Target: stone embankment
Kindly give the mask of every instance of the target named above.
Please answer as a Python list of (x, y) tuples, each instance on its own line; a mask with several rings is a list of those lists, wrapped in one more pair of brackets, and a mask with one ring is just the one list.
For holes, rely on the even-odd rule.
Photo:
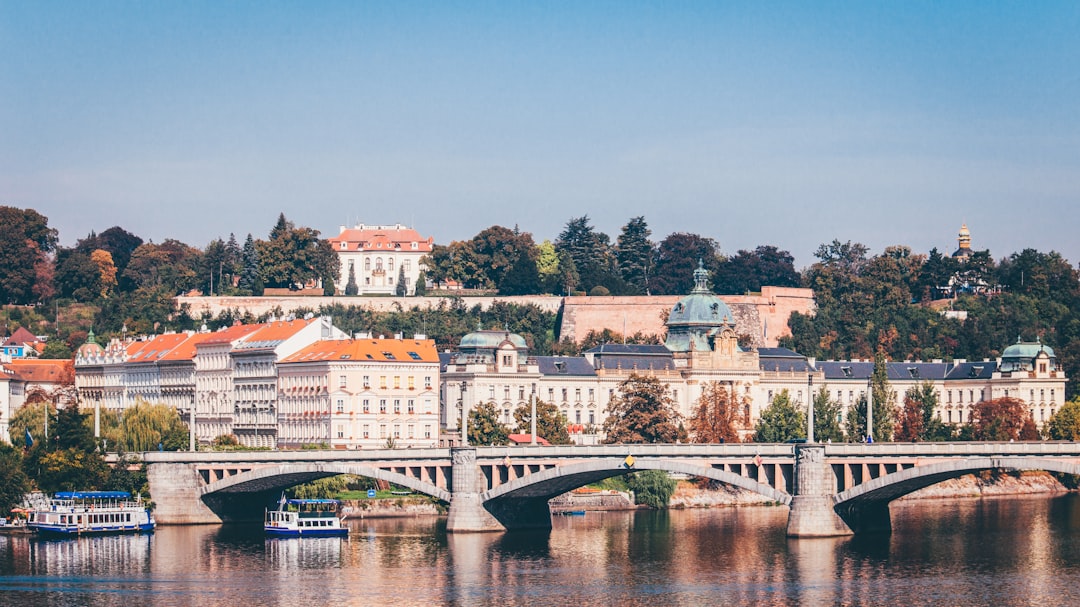
[(395, 499), (345, 500), (342, 503), (344, 518), (389, 518), (445, 515), (447, 511), (445, 506), (425, 497), (404, 497)]

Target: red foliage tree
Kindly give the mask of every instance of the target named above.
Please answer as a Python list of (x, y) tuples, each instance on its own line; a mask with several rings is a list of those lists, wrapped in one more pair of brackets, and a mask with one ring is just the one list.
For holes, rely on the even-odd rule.
[(974, 422), (973, 435), (975, 440), (998, 441), (1017, 440), (1021, 438), (1021, 431), (1030, 416), (1024, 403), (1016, 398), (1007, 397), (978, 402), (974, 407)]

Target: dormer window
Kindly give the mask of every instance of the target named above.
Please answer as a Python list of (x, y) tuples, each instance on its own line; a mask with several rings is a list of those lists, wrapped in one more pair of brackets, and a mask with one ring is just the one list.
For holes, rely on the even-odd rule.
[(916, 367), (910, 367), (906, 370), (908, 370), (909, 376), (913, 379), (917, 379), (920, 377), (919, 373), (919, 369)]
[(842, 365), (841, 370), (844, 376), (849, 378), (852, 377), (852, 368), (849, 366), (843, 366)]
[(343, 250), (347, 250), (348, 247), (347, 242), (343, 241), (340, 244), (340, 249)]

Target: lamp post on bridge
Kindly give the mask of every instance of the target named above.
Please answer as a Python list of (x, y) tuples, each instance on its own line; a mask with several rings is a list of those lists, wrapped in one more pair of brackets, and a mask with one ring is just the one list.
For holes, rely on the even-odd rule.
[(531, 413), (530, 416), (530, 446), (537, 446), (536, 431), (536, 400), (535, 383), (530, 396)]
[(466, 402), (467, 381), (461, 381), (461, 402), (462, 408), (460, 430), (461, 428), (461, 446), (468, 446), (467, 429), (467, 422), (468, 408)]
[(813, 387), (813, 372), (808, 370), (807, 399), (807, 406), (808, 410), (807, 419), (808, 428), (807, 435), (807, 444), (815, 443), (814, 429), (815, 431)]
[(871, 375), (867, 381), (867, 443), (873, 443), (873, 376)]

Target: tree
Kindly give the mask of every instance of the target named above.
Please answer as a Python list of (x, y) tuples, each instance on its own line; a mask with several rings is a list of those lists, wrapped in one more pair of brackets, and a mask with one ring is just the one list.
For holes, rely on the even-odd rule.
[(471, 446), (504, 445), (509, 444), (509, 429), (499, 421), (499, 413), (492, 401), (476, 404), (469, 412), (468, 419), (468, 441)]
[(769, 406), (763, 410), (755, 427), (754, 442), (782, 442), (793, 439), (806, 438), (806, 423), (805, 414), (792, 403), (788, 391), (785, 389), (775, 396)]
[(763, 286), (796, 287), (800, 285), (800, 276), (794, 268), (794, 257), (787, 251), (783, 251), (774, 246), (760, 246), (752, 251), (740, 250), (736, 255), (720, 262), (714, 277), (714, 292), (722, 294), (740, 294), (760, 291)]
[(257, 296), (262, 294), (263, 290), (263, 283), (259, 274), (260, 262), (258, 251), (254, 239), (249, 232), (242, 250), (240, 278), (238, 284), (238, 288)]
[(395, 294), (400, 297), (406, 296), (408, 291), (407, 286), (404, 265), (400, 265), (397, 280), (395, 286)]
[(117, 285), (117, 268), (113, 261), (111, 254), (107, 251), (98, 248), (91, 253), (90, 259), (99, 270), (99, 279), (100, 297), (107, 297)]
[(615, 255), (621, 279), (631, 288), (633, 294), (650, 294), (649, 282), (653, 271), (653, 265), (655, 256), (654, 245), (649, 239), (651, 233), (643, 216), (639, 216), (631, 219), (622, 229), (616, 244)]
[(340, 260), (329, 241), (319, 239), (319, 230), (306, 227), (297, 227), (281, 214), (276, 225), (271, 231), (269, 241), (255, 241), (255, 246), (259, 260), (259, 275), (268, 287), (298, 289), (312, 282), (321, 281), (326, 289), (340, 278)]
[(19, 304), (34, 303), (34, 285), (39, 273), (37, 268), (55, 248), (58, 240), (57, 230), (48, 227), (48, 219), (33, 209), (21, 209), (0, 205), (0, 225), (4, 226), (0, 233), (0, 267), (4, 268), (0, 275), (0, 303)]
[[(572, 444), (568, 430), (568, 421), (563, 413), (554, 404), (536, 400), (536, 433), (538, 438), (542, 438), (554, 445), (565, 445)], [(527, 434), (531, 432), (531, 407), (526, 404), (518, 407), (514, 412), (514, 416), (518, 432)]]
[(1030, 415), (1023, 401), (1009, 396), (976, 403), (973, 408), (974, 419), (973, 428), (973, 439), (981, 441), (999, 441), (1018, 440), (1025, 422)]
[(749, 398), (740, 396), (729, 390), (727, 386), (715, 381), (709, 383), (704, 387), (693, 417), (691, 418), (689, 431), (692, 441), (698, 443), (712, 443), (739, 442), (738, 428), (743, 425), (744, 409), (749, 406)]
[(348, 273), (348, 278), (344, 294), (347, 296), (356, 296), (359, 292), (354, 265), (350, 263)]
[(126, 268), (133, 253), (144, 242), (141, 238), (117, 226), (114, 226), (96, 235), (92, 233), (88, 237), (77, 242), (75, 248), (84, 254), (89, 254), (96, 250), (102, 250), (109, 253), (116, 268), (118, 280), (118, 288), (123, 291), (133, 290), (134, 286), (121, 280), (123, 273)]
[(713, 239), (687, 233), (673, 233), (660, 242), (657, 248), (657, 258), (655, 266), (655, 277), (650, 283), (652, 294), (680, 295), (689, 293), (694, 285), (693, 272), (697, 269), (699, 260), (714, 277), (721, 259), (718, 252), (719, 247)]
[(427, 281), (427, 276), (425, 271), (421, 270), (418, 274), (416, 284), (414, 288), (414, 295), (418, 297), (422, 297), (426, 295), (426, 291), (427, 287), (426, 283)]
[(666, 508), (677, 486), (676, 481), (666, 472), (662, 470), (647, 470), (640, 472), (636, 472), (626, 475), (626, 485), (634, 493), (635, 503), (647, 506), (656, 509)]
[(814, 397), (814, 418), (815, 440), (819, 442), (842, 442), (844, 437), (840, 422), (842, 406), (840, 402), (831, 399), (826, 388), (822, 386)]
[(899, 415), (895, 431), (895, 441), (912, 442), (922, 440), (942, 440), (951, 433), (934, 414), (938, 403), (936, 390), (932, 382), (926, 381), (910, 388), (905, 392), (904, 403)]
[(505, 295), (526, 295), (540, 293), (539, 275), (531, 251), (520, 251), (502, 280), (499, 284), (499, 293)]
[(78, 250), (61, 248), (57, 252), (54, 279), (57, 290), (61, 297), (67, 297), (84, 302), (92, 301), (100, 297), (103, 290), (100, 277), (101, 273), (99, 266), (94, 262), (89, 253), (84, 253)]
[[(613, 292), (621, 292), (622, 288), (621, 280), (615, 271), (609, 236), (596, 231), (590, 223), (589, 216), (584, 216), (570, 219), (554, 244), (556, 250), (566, 253), (573, 263), (580, 281), (581, 289), (587, 292), (596, 286), (603, 285)], [(560, 259), (560, 266), (564, 262)]]
[(674, 443), (678, 440), (680, 417), (666, 385), (654, 377), (632, 374), (620, 384), (608, 405), (608, 416), (604, 423), (605, 438), (604, 442), (609, 444), (626, 443)]
[(1047, 430), (1048, 439), (1056, 440), (1069, 440), (1071, 441), (1080, 440), (1080, 399), (1074, 398), (1063, 405), (1051, 418), (1048, 423)]
[(160, 244), (149, 243), (141, 245), (133, 252), (123, 276), (132, 282), (136, 288), (164, 288), (173, 294), (182, 293), (197, 288), (200, 283), (198, 272), (202, 262), (202, 252), (177, 240), (168, 239)]
[(12, 509), (20, 504), (25, 493), (29, 492), (30, 486), (29, 481), (22, 467), (22, 457), (18, 449), (8, 444), (0, 443), (0, 514), (6, 516)]
[(189, 441), (188, 426), (182, 422), (178, 413), (173, 407), (158, 403), (152, 404), (140, 399), (133, 405), (124, 410), (121, 419), (123, 450), (134, 452), (156, 450), (160, 444), (162, 449), (168, 451), (175, 451), (187, 448)]
[(537, 246), (537, 258), (535, 263), (538, 275), (539, 285), (543, 293), (559, 293), (563, 291), (560, 279), (559, 254), (550, 240), (545, 240)]

